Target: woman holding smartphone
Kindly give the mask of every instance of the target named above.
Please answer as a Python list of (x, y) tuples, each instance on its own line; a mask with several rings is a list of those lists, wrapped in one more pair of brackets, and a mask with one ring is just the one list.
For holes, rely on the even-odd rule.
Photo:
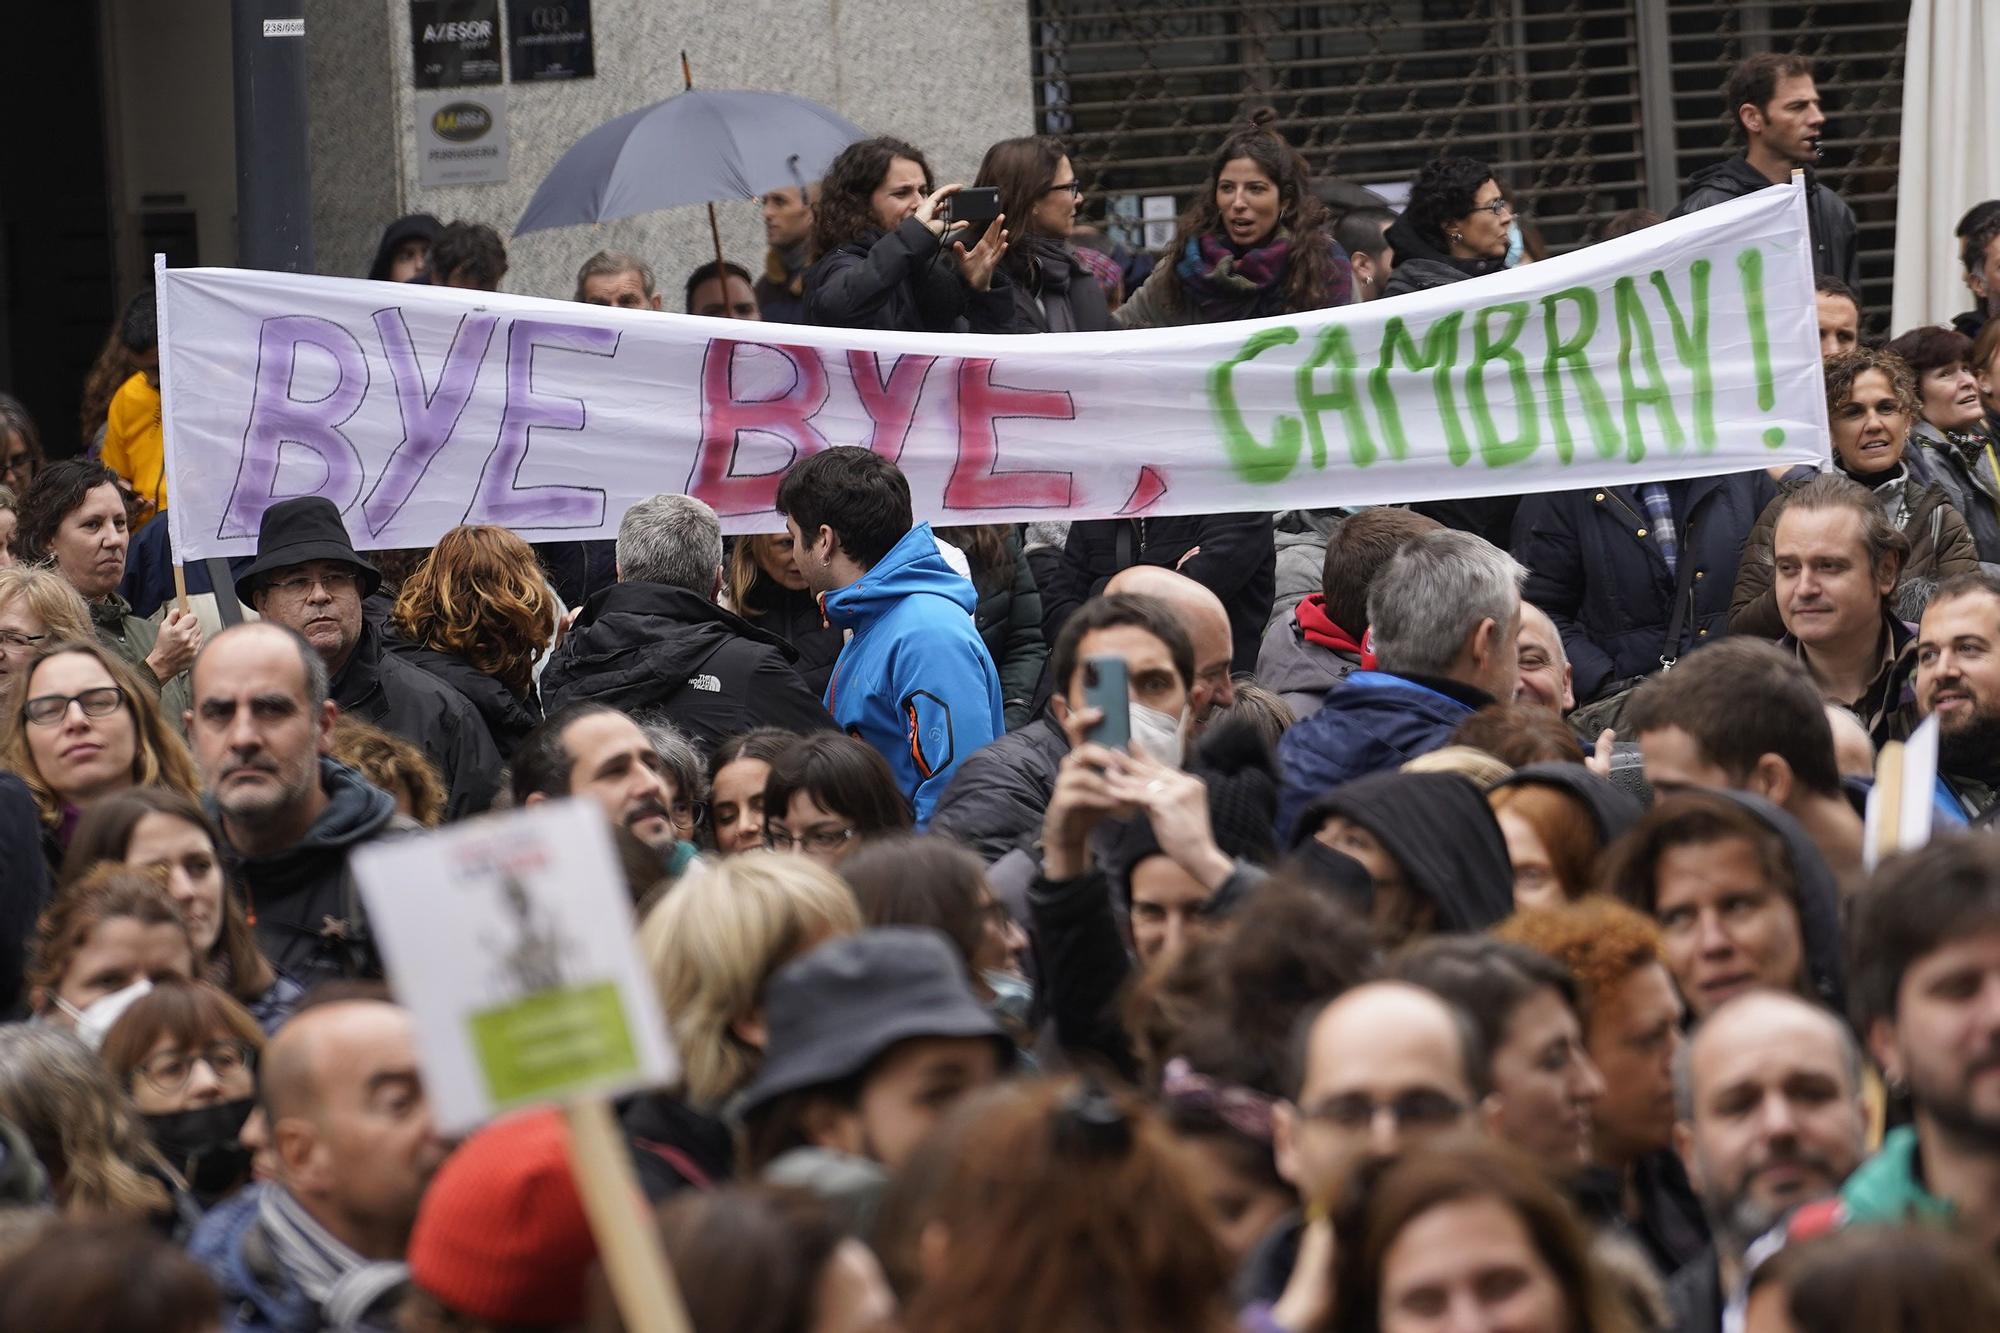
[(968, 249), (960, 235), (969, 224), (951, 220), (945, 203), (964, 187), (955, 183), (933, 190), (928, 166), (920, 150), (898, 139), (880, 137), (849, 145), (830, 165), (815, 203), (813, 245), (817, 259), (804, 278), (804, 317), (809, 325), (896, 331), (1005, 333), (1016, 331), (1013, 296), (999, 265), (1008, 243), (1004, 216), (994, 218), (977, 244)]
[(1067, 246), (1082, 191), (1074, 168), (1059, 141), (1046, 135), (1003, 140), (988, 149), (976, 179), (976, 186), (997, 188), (1004, 216), (1016, 219), (1013, 238), (999, 264), (1011, 291), (1021, 332), (1062, 332), (1101, 331), (1111, 328), (1111, 315), (1102, 288)]

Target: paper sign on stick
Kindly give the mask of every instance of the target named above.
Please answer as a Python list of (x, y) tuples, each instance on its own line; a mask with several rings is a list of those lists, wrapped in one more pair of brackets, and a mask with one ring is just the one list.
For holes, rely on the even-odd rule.
[(444, 1133), (464, 1132), (512, 1106), (611, 1095), (673, 1080), (678, 1068), (653, 989), (635, 950), (630, 906), (602, 812), (591, 803), (566, 800), (364, 847), (353, 854), (352, 864), (371, 923), (400, 1000), (413, 1011), (430, 1106)]
[(1926, 719), (1905, 742), (1886, 743), (1877, 759), (1876, 783), (1869, 793), (1864, 826), (1864, 867), (1871, 871), (1888, 855), (1914, 850), (1928, 844), (1933, 830), (1939, 754), (1939, 725), (1935, 718)]

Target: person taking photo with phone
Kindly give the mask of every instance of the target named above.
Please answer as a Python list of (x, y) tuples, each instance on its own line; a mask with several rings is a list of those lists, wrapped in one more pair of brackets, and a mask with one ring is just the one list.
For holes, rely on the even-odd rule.
[(1138, 1069), (1117, 1003), (1134, 969), (1164, 966), (1185, 944), (1217, 923), (1263, 879), (1276, 790), (1267, 768), (1257, 783), (1254, 762), (1224, 761), (1210, 736), (1198, 758), (1187, 751), (1194, 647), (1169, 608), (1154, 598), (1120, 593), (1087, 602), (1066, 628), (1056, 660), (1076, 663), (1056, 711), (1070, 750), (1058, 765), (1042, 826), (1041, 864), (1026, 893), (1041, 968), (1041, 994), (1055, 1037), (1066, 1052), (1101, 1059), (1130, 1078)]
[[(1068, 246), (1083, 187), (1060, 141), (1047, 135), (999, 141), (986, 151), (974, 187), (997, 189), (1002, 216), (1015, 220), (1000, 266), (1012, 294), (1020, 332), (1095, 332), (1112, 328), (1111, 315), (1102, 288)], [(988, 224), (987, 235), (1000, 223)]]
[(1005, 216), (994, 216), (983, 237), (968, 250), (963, 237), (969, 222), (951, 217), (950, 201), (964, 186), (952, 183), (933, 190), (929, 167), (921, 151), (898, 139), (879, 137), (849, 145), (829, 167), (814, 213), (813, 246), (817, 259), (804, 277), (804, 320), (811, 325), (896, 331), (1005, 333), (1017, 331), (1014, 301), (1006, 275), (998, 268), (1009, 243)]

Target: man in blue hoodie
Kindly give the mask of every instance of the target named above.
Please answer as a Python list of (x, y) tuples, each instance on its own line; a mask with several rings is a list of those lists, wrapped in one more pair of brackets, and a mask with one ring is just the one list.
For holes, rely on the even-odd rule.
[(1446, 744), (1451, 733), (1474, 711), (1497, 700), (1512, 700), (1517, 686), (1522, 567), (1504, 552), (1472, 534), (1440, 529), (1408, 542), (1390, 561), (1369, 593), (1367, 603), (1378, 670), (1351, 672), (1342, 688), (1329, 693), (1321, 710), (1292, 727), (1280, 742), (1281, 789), (1277, 822), (1279, 845), (1290, 845), (1292, 825), (1305, 805), (1353, 778), (1392, 768)]
[(836, 446), (792, 466), (778, 489), (777, 507), (785, 516), (800, 568), (829, 626), (847, 631), (848, 639), (835, 665), (823, 702), (840, 728), (877, 749), (888, 761), (922, 829), (960, 761), (1005, 732), (998, 672), (972, 619), (978, 595), (970, 579), (947, 562), (928, 523), (914, 524), (908, 481), (894, 464), (864, 448)]

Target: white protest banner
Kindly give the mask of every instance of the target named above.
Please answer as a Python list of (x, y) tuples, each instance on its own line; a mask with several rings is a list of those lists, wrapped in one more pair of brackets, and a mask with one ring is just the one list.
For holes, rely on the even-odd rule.
[(951, 524), (1314, 507), (1531, 492), (1712, 474), (1826, 458), (1827, 436), (1804, 198), (1797, 184), (1773, 188), (1559, 258), (1405, 297), (1284, 318), (1159, 330), (1022, 337), (916, 335), (738, 323), (442, 288), (224, 269), (160, 270), (160, 323), (173, 547), (180, 560), (253, 552), (261, 513), (278, 498), (317, 493), (337, 503), (359, 548), (426, 547), (457, 523), (500, 524), (536, 541), (612, 536), (629, 505), (657, 491), (688, 492), (715, 506), (729, 532), (777, 531), (776, 484), (793, 459), (835, 444), (865, 445), (897, 461), (910, 479), (917, 516)]
[(564, 800), (370, 845), (353, 853), (352, 863), (373, 930), (400, 1000), (413, 1011), (430, 1106), (444, 1133), (467, 1131), (509, 1107), (527, 1103), (600, 1098), (673, 1080), (677, 1065), (653, 988), (636, 954), (631, 908), (602, 811), (592, 802)]

